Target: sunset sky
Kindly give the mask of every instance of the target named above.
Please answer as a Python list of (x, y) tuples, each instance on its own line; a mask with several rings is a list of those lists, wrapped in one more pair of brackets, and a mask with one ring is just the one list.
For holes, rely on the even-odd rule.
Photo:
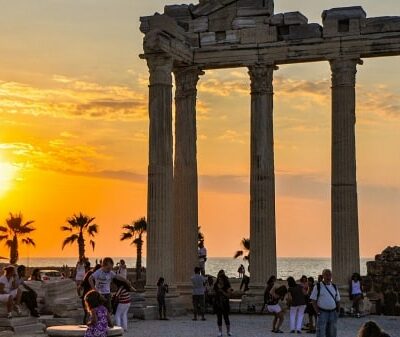
[[(0, 219), (3, 223), (9, 212), (22, 212), (27, 220), (35, 220), (37, 249), (30, 249), (30, 256), (76, 256), (76, 246), (60, 251), (64, 235), (59, 229), (67, 217), (79, 211), (95, 216), (100, 228), (95, 255), (129, 256), (134, 254), (134, 248), (118, 241), (122, 224), (146, 215), (146, 176), (148, 155), (147, 66), (138, 56), (142, 51), (142, 36), (139, 30), (139, 17), (163, 11), (163, 5), (180, 2), (155, 0), (0, 0)], [(330, 256), (330, 66), (326, 63), (281, 66), (275, 75), (275, 140), (278, 248), (278, 256)], [(199, 83), (198, 136), (198, 160), (200, 180), (199, 223), (204, 231), (210, 256), (231, 256), (239, 246), (240, 240), (249, 233), (249, 148), (250, 108), (249, 81), (246, 69), (230, 69), (222, 71), (207, 71)], [(361, 255), (367, 257), (375, 255), (388, 245), (400, 244), (400, 57), (367, 60), (358, 68), (357, 99), (357, 146)], [(299, 10), (308, 17), (310, 22), (321, 22), (320, 15), (324, 9), (341, 6), (362, 5), (369, 16), (400, 15), (398, 0), (306, 0), (275, 0), (275, 13)], [(0, 245), (0, 255), (7, 254), (5, 246)], [(21, 255), (27, 255), (27, 248), (22, 248)]]

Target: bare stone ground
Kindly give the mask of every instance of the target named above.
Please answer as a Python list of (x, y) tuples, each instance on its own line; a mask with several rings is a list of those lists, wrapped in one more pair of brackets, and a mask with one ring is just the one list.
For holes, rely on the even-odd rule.
[[(185, 317), (174, 318), (169, 321), (131, 321), (129, 326), (130, 330), (126, 336), (131, 337), (217, 337), (216, 317), (209, 315), (206, 322), (199, 321), (193, 322), (189, 316)], [(258, 337), (283, 336), (294, 336), (289, 333), (288, 320), (287, 316), (283, 326), (284, 334), (277, 335), (270, 332), (272, 319), (272, 316), (244, 315), (233, 315), (231, 318), (233, 336)], [(356, 337), (360, 327), (365, 321), (372, 320), (376, 321), (392, 337), (400, 337), (400, 318), (395, 317), (371, 316), (359, 319), (351, 318), (344, 318), (339, 320), (339, 324), (338, 337)], [(315, 336), (315, 335), (303, 333), (304, 336)], [(225, 330), (223, 335), (226, 336)]]

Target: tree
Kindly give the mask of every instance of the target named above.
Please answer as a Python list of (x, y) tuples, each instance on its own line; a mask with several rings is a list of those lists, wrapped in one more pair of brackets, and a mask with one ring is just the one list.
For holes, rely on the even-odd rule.
[(6, 226), (0, 226), (0, 241), (5, 241), (5, 245), (9, 248), (10, 254), (10, 264), (17, 264), (19, 257), (19, 244), (24, 244), (28, 246), (36, 246), (35, 241), (28, 235), (36, 229), (32, 226), (31, 226), (34, 221), (28, 221), (23, 224), (23, 217), (21, 213), (15, 214), (10, 213), (8, 218), (6, 220)]
[(143, 217), (135, 221), (130, 224), (123, 225), (122, 227), (125, 231), (121, 235), (120, 240), (123, 241), (127, 240), (131, 240), (131, 244), (136, 246), (136, 278), (137, 280), (141, 279), (142, 259), (143, 244), (144, 242), (143, 237), (147, 231), (147, 224), (146, 219)]
[(80, 212), (79, 215), (74, 214), (73, 216), (67, 219), (68, 226), (61, 226), (61, 230), (71, 234), (66, 238), (64, 240), (62, 244), (62, 249), (64, 249), (66, 245), (76, 243), (78, 244), (78, 248), (79, 260), (85, 259), (85, 247), (86, 237), (89, 237), (89, 242), (94, 252), (95, 246), (95, 241), (93, 240), (95, 236), (98, 232), (98, 225), (93, 223), (96, 217), (91, 217)]
[(243, 256), (243, 260), (248, 261), (250, 260), (250, 239), (248, 238), (243, 238), (241, 241), (242, 250), (238, 250), (235, 254), (234, 257), (235, 259), (239, 257)]

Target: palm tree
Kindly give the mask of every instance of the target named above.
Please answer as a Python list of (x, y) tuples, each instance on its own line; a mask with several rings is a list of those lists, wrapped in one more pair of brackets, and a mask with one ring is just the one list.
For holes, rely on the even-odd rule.
[(9, 248), (10, 254), (10, 264), (17, 264), (19, 257), (19, 244), (21, 243), (30, 246), (36, 246), (34, 241), (31, 237), (27, 236), (36, 229), (30, 225), (35, 221), (28, 221), (23, 224), (23, 217), (21, 213), (15, 214), (10, 213), (8, 218), (6, 220), (6, 226), (0, 226), (0, 233), (5, 233), (0, 236), (0, 241), (5, 241), (5, 245)]
[(125, 231), (121, 235), (120, 240), (123, 241), (128, 240), (132, 240), (131, 244), (134, 244), (136, 247), (136, 279), (139, 280), (141, 279), (142, 259), (143, 241), (144, 243), (143, 237), (147, 231), (147, 224), (146, 219), (143, 217), (135, 221), (130, 224), (123, 225), (122, 227)]
[(79, 215), (74, 214), (73, 216), (67, 219), (68, 226), (61, 226), (61, 230), (72, 234), (65, 238), (62, 244), (62, 249), (64, 249), (67, 244), (72, 244), (77, 242), (78, 248), (79, 260), (85, 259), (85, 237), (89, 237), (89, 242), (94, 252), (95, 246), (95, 242), (93, 239), (98, 232), (98, 225), (93, 223), (96, 217), (91, 217), (80, 212)]
[(238, 250), (235, 254), (234, 257), (235, 259), (239, 257), (243, 256), (243, 260), (248, 261), (250, 260), (250, 239), (248, 238), (243, 238), (241, 241), (242, 250)]

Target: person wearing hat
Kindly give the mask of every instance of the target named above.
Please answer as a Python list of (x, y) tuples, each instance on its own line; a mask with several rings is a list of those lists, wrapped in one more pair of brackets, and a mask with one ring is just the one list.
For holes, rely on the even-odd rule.
[(15, 301), (15, 309), (20, 316), (21, 310), (19, 306), (21, 299), (21, 292), (18, 288), (16, 283), (15, 272), (15, 267), (11, 265), (4, 268), (4, 275), (0, 277), (0, 303), (4, 303), (8, 305), (7, 306), (8, 318), (12, 318), (12, 312), (14, 305)]

